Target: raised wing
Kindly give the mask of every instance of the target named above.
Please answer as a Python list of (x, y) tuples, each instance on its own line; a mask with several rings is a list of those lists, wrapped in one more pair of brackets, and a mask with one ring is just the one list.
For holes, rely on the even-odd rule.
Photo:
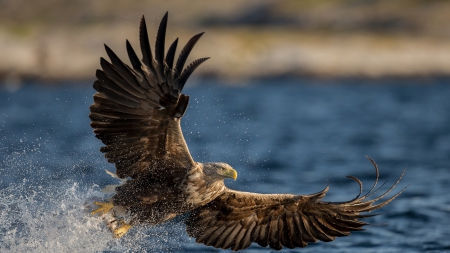
[(180, 93), (188, 78), (195, 69), (208, 58), (202, 58), (194, 61), (183, 70), (184, 65), (190, 52), (203, 33), (198, 34), (191, 38), (181, 52), (175, 66), (173, 66), (178, 39), (173, 42), (164, 59), (164, 48), (168, 14), (166, 13), (162, 20), (158, 31), (155, 49), (155, 58), (153, 58), (148, 37), (145, 19), (142, 17), (140, 25), (140, 44), (143, 57), (141, 63), (129, 42), (126, 42), (127, 50), (132, 67), (123, 63), (111, 49), (105, 45), (111, 63), (102, 58), (100, 62), (103, 70), (97, 70), (96, 75), (97, 79), (94, 83), (94, 89), (98, 91), (94, 96), (94, 103), (90, 108), (91, 125), (97, 137), (106, 145), (101, 149), (108, 161), (116, 164), (117, 174), (120, 178), (130, 177), (135, 178), (156, 170), (163, 170), (189, 168), (195, 164), (190, 154), (182, 134), (180, 126), (180, 120), (186, 110), (190, 97)]
[(324, 202), (320, 201), (328, 191), (328, 187), (322, 191), (311, 195), (261, 194), (241, 192), (229, 190), (208, 204), (193, 211), (186, 222), (188, 234), (196, 239), (198, 243), (225, 249), (230, 248), (235, 251), (249, 247), (251, 243), (255, 242), (264, 247), (268, 246), (279, 251), (283, 246), (290, 248), (305, 247), (311, 242), (323, 241), (327, 242), (333, 240), (338, 236), (349, 236), (351, 231), (363, 230), (363, 226), (368, 224), (358, 219), (375, 215), (360, 214), (375, 210), (384, 206), (397, 197), (404, 189), (392, 197), (380, 203), (374, 203), (381, 199), (398, 184), (403, 174), (391, 188), (380, 196), (371, 200), (366, 199), (376, 192), (375, 187), (378, 180), (378, 168), (374, 161), (369, 158), (375, 167), (377, 175), (375, 183), (368, 193), (360, 197), (362, 190), (362, 183), (357, 177), (348, 177), (354, 180), (360, 185), (360, 192), (357, 197), (347, 202)]

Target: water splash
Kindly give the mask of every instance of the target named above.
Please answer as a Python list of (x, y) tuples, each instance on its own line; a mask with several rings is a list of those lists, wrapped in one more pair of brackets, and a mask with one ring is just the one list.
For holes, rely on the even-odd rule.
[[(145, 252), (162, 251), (167, 252), (182, 251), (183, 242), (190, 240), (187, 236), (182, 218), (157, 226), (138, 226), (133, 228), (123, 237), (119, 239), (114, 238), (104, 222), (100, 217), (91, 215), (92, 209), (85, 205), (86, 200), (93, 199), (107, 199), (110, 195), (100, 190), (112, 180), (101, 168), (92, 171), (73, 173), (83, 169), (87, 162), (80, 159), (77, 164), (63, 165), (67, 160), (48, 161), (45, 151), (23, 147), (24, 152), (3, 150), (7, 154), (3, 154), (4, 159), (0, 165), (0, 171), (2, 175), (0, 187), (0, 252), (102, 252), (106, 251), (127, 252)], [(63, 173), (55, 178), (54, 174)], [(46, 173), (49, 169), (52, 173)]]
[(64, 186), (54, 186), (46, 187), (33, 185), (26, 178), (19, 184), (14, 184), (0, 191), (0, 218), (2, 222), (0, 226), (0, 251), (6, 250), (14, 252), (42, 252), (46, 251), (61, 252), (67, 251), (80, 252), (88, 250), (103, 251), (109, 239), (107, 232), (103, 234), (101, 220), (87, 216), (82, 204), (84, 198), (93, 196), (100, 197), (100, 191), (94, 188), (82, 191), (76, 182), (68, 183)]
[(21, 252), (96, 252), (109, 251), (132, 252), (159, 251), (175, 251), (180, 250), (180, 240), (173, 240), (172, 237), (180, 237), (182, 242), (187, 240), (184, 230), (184, 225), (180, 219), (163, 225), (151, 227), (136, 227), (129, 232), (127, 236), (120, 239), (114, 239), (101, 218), (92, 216), (84, 206), (85, 200), (91, 198), (105, 198), (98, 185), (88, 189), (79, 186), (77, 182), (68, 181), (63, 184), (46, 187), (30, 185), (28, 179), (19, 184), (14, 184), (0, 191), (0, 251)]

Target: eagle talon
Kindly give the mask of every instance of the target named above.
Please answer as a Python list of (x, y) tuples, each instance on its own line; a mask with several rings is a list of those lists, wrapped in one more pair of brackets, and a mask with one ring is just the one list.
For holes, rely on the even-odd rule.
[(120, 221), (121, 225), (120, 227), (113, 230), (113, 234), (114, 238), (119, 238), (123, 236), (132, 226), (129, 224), (127, 224), (122, 220)]
[(97, 201), (93, 203), (101, 207), (91, 212), (92, 216), (93, 215), (97, 213), (101, 213), (99, 214), (103, 215), (107, 213), (113, 208), (113, 204), (110, 202), (97, 202)]

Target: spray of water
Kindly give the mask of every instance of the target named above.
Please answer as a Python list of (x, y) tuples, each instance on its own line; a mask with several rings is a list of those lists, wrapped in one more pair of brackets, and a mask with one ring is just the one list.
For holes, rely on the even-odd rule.
[[(82, 180), (86, 175), (67, 176), (62, 180), (51, 180), (51, 173), (43, 173), (42, 162), (42, 155), (36, 156), (36, 152), (30, 152), (10, 152), (0, 164), (0, 174), (9, 180), (6, 187), (0, 188), (0, 252), (102, 252), (106, 251), (123, 252), (169, 252), (184, 251), (183, 246), (189, 239), (186, 234), (182, 218), (157, 226), (138, 226), (133, 228), (123, 237), (115, 240), (101, 217), (90, 215), (91, 209), (84, 204), (90, 199), (103, 199), (110, 197), (101, 191), (102, 187), (90, 181)], [(55, 173), (73, 173), (73, 167), (83, 167), (83, 165), (71, 165), (65, 166), (60, 164), (50, 169)], [(6, 181), (0, 182), (4, 186)], [(89, 175), (95, 177), (96, 173)]]

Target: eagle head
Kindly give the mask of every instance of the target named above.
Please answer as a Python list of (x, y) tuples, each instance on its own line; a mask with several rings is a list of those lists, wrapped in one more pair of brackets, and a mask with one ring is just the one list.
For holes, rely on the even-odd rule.
[(237, 176), (237, 171), (235, 170), (229, 165), (225, 163), (218, 162), (215, 162), (211, 163), (205, 163), (204, 166), (203, 170), (206, 176), (208, 176), (217, 180), (223, 180), (227, 178), (231, 178), (235, 180), (236, 180)]

